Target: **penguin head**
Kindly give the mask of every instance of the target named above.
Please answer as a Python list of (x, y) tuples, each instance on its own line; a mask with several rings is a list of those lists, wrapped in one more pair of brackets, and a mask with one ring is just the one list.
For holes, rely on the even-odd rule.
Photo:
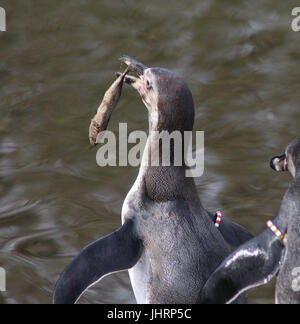
[(189, 89), (183, 80), (176, 74), (166, 69), (160, 68), (149, 68), (133, 59), (127, 56), (124, 56), (120, 59), (129, 66), (131, 71), (135, 72), (139, 77), (135, 77), (128, 75), (125, 78), (125, 82), (129, 84), (138, 91), (142, 99), (142, 100), (149, 112), (150, 126), (151, 130), (172, 132), (176, 130), (183, 131), (192, 131), (194, 120), (194, 105), (192, 95)]
[(292, 175), (294, 178), (300, 169), (300, 139), (296, 139), (288, 145), (286, 149), (285, 154), (278, 156), (273, 157), (271, 160), (271, 168), (278, 172), (285, 171), (289, 171)]

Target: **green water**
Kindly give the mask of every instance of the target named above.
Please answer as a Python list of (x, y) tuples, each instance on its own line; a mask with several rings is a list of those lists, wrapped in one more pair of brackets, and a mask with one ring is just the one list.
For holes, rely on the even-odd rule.
[[(290, 175), (277, 174), (270, 169), (269, 161), (272, 156), (283, 152), (286, 144), (299, 135), (300, 34), (291, 30), (291, 10), (300, 2), (271, 0), (233, 1), (218, 0), (186, 1), (111, 1), (79, 0), (69, 1), (2, 0), (0, 6), (7, 10), (7, 32), (0, 35), (0, 264), (7, 271), (7, 293), (0, 293), (0, 303), (50, 303), (55, 282), (67, 263), (87, 244), (119, 227), (122, 203), (136, 176), (139, 169), (129, 167), (101, 168), (96, 165), (96, 149), (89, 147), (88, 130), (90, 120), (97, 108), (103, 94), (113, 79), (114, 72), (120, 69), (119, 56), (126, 53), (149, 66), (161, 66), (181, 74), (192, 90), (196, 108), (195, 130), (205, 130), (205, 174), (197, 180), (197, 188), (204, 206), (213, 211), (221, 208), (225, 216), (241, 224), (255, 234), (264, 230), (266, 221), (276, 215), (283, 195), (290, 180)], [(86, 293), (81, 303), (135, 303), (127, 273), (120, 273), (108, 277)], [(119, 121), (128, 123), (128, 131), (146, 130), (148, 126), (146, 109), (137, 94), (125, 87), (121, 100), (111, 119), (109, 129), (117, 132)], [(250, 292), (250, 303), (274, 303), (274, 282)]]

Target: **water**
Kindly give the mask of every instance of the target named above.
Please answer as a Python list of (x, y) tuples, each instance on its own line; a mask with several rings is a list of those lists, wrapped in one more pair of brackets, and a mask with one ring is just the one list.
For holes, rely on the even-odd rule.
[[(0, 264), (7, 271), (7, 293), (0, 293), (0, 303), (50, 303), (55, 282), (65, 266), (86, 244), (118, 228), (122, 203), (137, 174), (138, 169), (129, 167), (101, 168), (96, 166), (96, 149), (90, 148), (87, 133), (90, 120), (97, 108), (103, 94), (113, 79), (113, 73), (121, 68), (117, 60), (121, 54), (127, 54), (150, 66), (162, 66), (180, 73), (193, 91), (196, 108), (195, 130), (205, 130), (205, 175), (197, 180), (197, 188), (204, 206), (213, 211), (221, 209), (227, 217), (243, 225), (255, 235), (264, 230), (266, 221), (276, 215), (283, 195), (290, 180), (290, 176), (277, 174), (269, 168), (269, 161), (272, 156), (283, 152), (286, 144), (299, 136), (300, 101), (299, 82), (300, 34), (291, 30), (291, 9), (298, 5), (297, 1), (256, 0), (250, 1), (195, 0), (166, 2), (158, 1), (102, 1), (88, 0), (65, 1), (5, 0), (0, 3), (7, 13), (7, 32), (0, 34)], [(120, 273), (106, 278), (80, 300), (84, 303), (134, 303), (127, 273)], [(128, 122), (129, 131), (148, 128), (146, 109), (132, 89), (126, 88), (109, 125), (109, 130), (118, 131), (118, 122)], [(274, 303), (274, 281), (269, 285), (251, 291), (249, 302), (254, 303)]]

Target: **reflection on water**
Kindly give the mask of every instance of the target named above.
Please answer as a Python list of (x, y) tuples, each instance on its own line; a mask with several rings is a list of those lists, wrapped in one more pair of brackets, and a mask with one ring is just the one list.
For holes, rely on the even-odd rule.
[[(0, 232), (0, 265), (7, 270), (7, 293), (0, 293), (0, 303), (50, 303), (54, 285), (62, 269), (86, 244), (118, 228), (122, 203), (137, 174), (137, 168), (99, 168), (96, 164), (96, 149), (89, 148), (88, 127), (103, 94), (112, 80), (114, 72), (119, 69), (118, 57), (123, 54), (131, 55), (148, 65), (166, 67), (182, 75), (192, 90), (196, 105), (196, 118), (195, 129), (205, 131), (206, 164), (204, 176), (197, 180), (198, 191), (204, 205), (211, 210), (221, 209), (227, 217), (242, 224), (255, 234), (263, 230), (268, 219), (276, 215), (281, 199), (290, 179), (288, 175), (278, 175), (271, 171), (267, 163), (274, 154), (281, 153), (288, 142), (299, 136), (300, 71), (298, 67), (300, 52), (299, 34), (290, 31), (291, 9), (296, 6), (295, 1), (257, 0), (251, 1), (194, 0), (166, 2), (156, 1), (147, 2), (129, 0), (103, 1), (86, 0), (62, 1), (5, 0), (0, 3), (7, 11), (7, 32), (0, 34)], [(83, 303), (130, 303), (134, 301), (127, 273), (120, 273), (106, 278), (82, 298)], [(147, 128), (147, 114), (143, 105), (132, 89), (124, 89), (123, 96), (111, 120), (109, 130), (117, 131), (119, 122), (127, 122), (130, 131)], [(272, 284), (250, 292), (250, 303), (273, 303), (274, 289)]]

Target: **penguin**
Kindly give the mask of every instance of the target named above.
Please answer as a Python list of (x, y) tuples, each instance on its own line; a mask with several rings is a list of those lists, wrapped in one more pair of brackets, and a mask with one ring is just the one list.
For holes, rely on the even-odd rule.
[[(58, 280), (54, 293), (54, 304), (71, 304), (76, 302), (87, 289), (111, 273), (128, 270), (133, 290), (138, 303), (153, 303), (180, 304), (195, 303), (202, 287), (210, 275), (230, 252), (230, 247), (235, 248), (252, 238), (248, 231), (239, 225), (223, 218), (219, 228), (214, 225), (215, 217), (202, 206), (196, 190), (194, 179), (184, 176), (188, 166), (175, 166), (173, 148), (170, 149), (171, 162), (169, 166), (162, 166), (160, 157), (158, 166), (152, 166), (148, 163), (152, 152), (161, 152), (161, 147), (153, 137), (155, 132), (191, 131), (194, 123), (194, 105), (191, 92), (183, 80), (173, 72), (162, 68), (149, 68), (130, 57), (124, 55), (121, 59), (137, 76), (125, 75), (124, 82), (132, 86), (140, 95), (148, 111), (149, 125), (149, 134), (137, 179), (127, 195), (122, 208), (122, 224), (121, 228), (89, 245), (69, 264)], [(239, 302), (245, 302), (243, 297)]]
[(275, 295), (275, 304), (300, 304), (300, 298), (300, 183), (300, 138), (292, 142), (287, 146), (284, 154), (272, 158), (270, 165), (272, 169), (278, 172), (290, 172), (293, 178), (293, 180), (284, 196), (282, 203), (277, 216), (273, 221), (268, 221), (265, 231), (240, 247), (229, 256), (222, 263), (212, 275), (206, 283), (199, 296), (198, 303), (211, 304), (220, 304), (232, 302), (236, 298), (243, 292), (253, 287), (268, 283), (276, 274), (277, 277)]

